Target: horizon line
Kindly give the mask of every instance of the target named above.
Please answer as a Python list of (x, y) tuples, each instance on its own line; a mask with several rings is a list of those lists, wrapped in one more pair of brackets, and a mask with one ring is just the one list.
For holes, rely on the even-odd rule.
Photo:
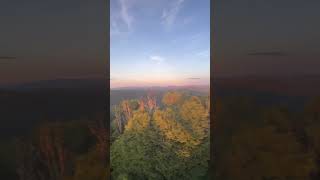
[(110, 89), (116, 89), (131, 88), (156, 88), (154, 87), (159, 88), (174, 87), (189, 87), (202, 86), (206, 86), (210, 87), (210, 84), (189, 84), (185, 85), (153, 85), (137, 86), (124, 86), (114, 87), (110, 87)]

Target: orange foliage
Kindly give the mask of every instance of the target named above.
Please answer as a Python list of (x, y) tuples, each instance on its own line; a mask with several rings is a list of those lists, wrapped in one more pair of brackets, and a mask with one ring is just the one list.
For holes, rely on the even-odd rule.
[(162, 100), (162, 102), (166, 105), (174, 105), (178, 103), (181, 99), (182, 98), (182, 94), (177, 92), (169, 92), (165, 94)]

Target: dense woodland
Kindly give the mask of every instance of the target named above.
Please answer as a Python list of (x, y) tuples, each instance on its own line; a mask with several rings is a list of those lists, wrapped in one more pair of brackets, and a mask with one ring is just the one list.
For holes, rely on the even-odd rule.
[[(213, 179), (236, 180), (303, 180), (320, 179), (320, 98), (305, 98), (305, 103), (292, 104), (292, 101), (285, 103), (267, 103), (257, 101), (257, 98), (250, 96), (230, 96), (226, 97), (217, 97), (214, 104), (215, 108), (215, 119), (213, 132), (213, 145), (214, 149), (213, 153), (214, 175)], [(298, 97), (290, 97), (294, 99)]]
[[(320, 98), (308, 95), (300, 96), (290, 96), (274, 93), (243, 93), (239, 91), (234, 93), (224, 93), (214, 96), (213, 109), (211, 145), (212, 150), (210, 168), (208, 173), (207, 159), (209, 152), (209, 144), (208, 134), (199, 144), (188, 137), (201, 138), (201, 125), (201, 118), (206, 119), (200, 114), (208, 112), (208, 97), (194, 96), (178, 92), (171, 92), (164, 95), (161, 102), (156, 103), (158, 108), (154, 108), (153, 98), (148, 97), (144, 100), (126, 100), (114, 107), (114, 111), (111, 131), (111, 156), (112, 178), (117, 179), (204, 179), (232, 180), (236, 179), (251, 180), (311, 180), (320, 178)], [(187, 122), (195, 122), (200, 123), (194, 126), (200, 129), (194, 128)], [(197, 121), (185, 121), (189, 116)], [(184, 128), (192, 135), (184, 134)], [(180, 99), (175, 104), (175, 99)]]
[(109, 132), (107, 126), (107, 120), (105, 110), (106, 106), (105, 99), (105, 91), (101, 88), (89, 88), (85, 89), (65, 88), (34, 88), (29, 90), (12, 90), (0, 91), (0, 118), (1, 122), (0, 141), (0, 179), (11, 180), (97, 180), (106, 179), (108, 166), (106, 159), (108, 155), (107, 140)]
[(106, 127), (98, 119), (94, 122), (67, 122), (45, 123), (34, 129), (32, 133), (28, 136), (10, 139), (10, 140), (1, 144), (0, 161), (2, 163), (0, 172), (1, 176), (7, 179), (32, 180), (99, 180), (106, 179), (107, 175), (107, 163), (106, 158), (108, 153), (106, 145), (108, 132)]
[(208, 96), (195, 96), (185, 93), (172, 91), (164, 94), (161, 102), (157, 102), (156, 98), (150, 92), (145, 98), (137, 99), (124, 100), (118, 105), (114, 106), (111, 128), (111, 173), (112, 179), (128, 179), (132, 180), (155, 179), (170, 179), (174, 180), (181, 179), (208, 179), (208, 165), (210, 157), (209, 146), (209, 137), (210, 133), (209, 129), (209, 116), (210, 102)]
[[(2, 129), (15, 124), (16, 132), (25, 125), (19, 127), (19, 123), (10, 123), (14, 120), (24, 119), (35, 124), (29, 124), (28, 131), (24, 130), (24, 134), (11, 132), (2, 133), (0, 141), (0, 179), (17, 180), (98, 180), (105, 179), (111, 175), (112, 179), (180, 179), (255, 180), (315, 180), (320, 178), (320, 98), (308, 96), (300, 97), (296, 96), (286, 97), (249, 93), (218, 94), (214, 96), (213, 109), (213, 128), (209, 128), (209, 113), (210, 105), (209, 97), (204, 93), (188, 93), (188, 91), (169, 91), (155, 95), (148, 93), (139, 93), (139, 97), (120, 100), (112, 108), (110, 133), (105, 115), (101, 110), (90, 110), (79, 117), (62, 115), (59, 117), (70, 117), (70, 120), (56, 118), (50, 121), (43, 120), (29, 121), (26, 113), (16, 114), (8, 112), (13, 106), (21, 112), (19, 103), (12, 103), (18, 94), (6, 93), (0, 102), (11, 102), (11, 105), (2, 103), (1, 114), (3, 124)], [(20, 105), (32, 110), (31, 105), (38, 108), (38, 101), (30, 99), (30, 104)], [(210, 149), (213, 150), (211, 155), (210, 170), (208, 165)], [(29, 116), (33, 118), (42, 118), (42, 116)], [(106, 163), (109, 157), (112, 164)], [(5, 119), (9, 120), (10, 124), (5, 123)], [(74, 112), (82, 112), (75, 108)], [(39, 99), (39, 104), (45, 102)], [(107, 171), (110, 165), (111, 173)], [(50, 101), (59, 101), (55, 98)], [(27, 123), (21, 120), (21, 124)], [(107, 152), (110, 147), (111, 153)], [(211, 144), (209, 139), (211, 133)]]

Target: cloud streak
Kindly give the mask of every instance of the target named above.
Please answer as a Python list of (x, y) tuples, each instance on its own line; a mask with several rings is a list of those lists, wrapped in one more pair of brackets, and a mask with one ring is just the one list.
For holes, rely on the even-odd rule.
[(111, 36), (119, 34), (120, 32), (118, 25), (118, 23), (116, 23), (116, 21), (114, 17), (114, 16), (111, 15), (110, 28), (110, 32)]
[(126, 0), (119, 0), (120, 2), (120, 16), (123, 21), (127, 26), (128, 29), (131, 29), (133, 20), (133, 16), (130, 15), (128, 11), (128, 1)]
[(160, 64), (166, 60), (162, 57), (158, 56), (150, 56), (150, 60), (156, 63), (156, 64)]
[(176, 0), (171, 6), (170, 8), (166, 9), (163, 10), (161, 18), (162, 20), (162, 24), (168, 29), (172, 28), (171, 27), (174, 23), (176, 19), (176, 17), (179, 12), (184, 1), (185, 0)]
[(134, 22), (134, 17), (129, 13), (130, 5), (129, 0), (117, 0), (119, 7), (118, 9), (112, 11), (110, 15), (111, 15), (110, 22), (110, 35), (112, 36), (117, 35), (131, 31), (133, 22)]
[(203, 50), (205, 51), (201, 51), (197, 53), (198, 56), (205, 57), (209, 57), (210, 55), (210, 54), (209, 50)]

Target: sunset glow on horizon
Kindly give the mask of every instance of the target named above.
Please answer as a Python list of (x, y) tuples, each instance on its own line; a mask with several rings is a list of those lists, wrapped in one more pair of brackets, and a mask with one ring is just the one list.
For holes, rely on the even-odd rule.
[(117, 80), (115, 79), (111, 79), (110, 86), (111, 84), (111, 89), (117, 88), (130, 87), (147, 87), (158, 86), (162, 87), (173, 86), (181, 86), (204, 85), (209, 85), (210, 81), (210, 79), (153, 79), (155, 80), (149, 79), (142, 80), (126, 79)]

